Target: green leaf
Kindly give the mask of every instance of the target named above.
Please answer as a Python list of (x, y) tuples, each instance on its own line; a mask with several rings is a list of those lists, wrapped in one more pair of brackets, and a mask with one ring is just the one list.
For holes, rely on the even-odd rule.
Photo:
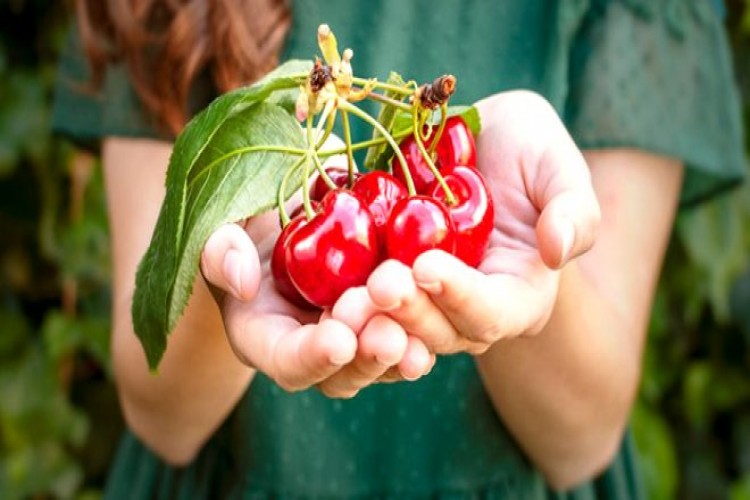
[[(389, 147), (386, 143), (381, 143), (370, 147), (367, 152), (364, 164), (365, 170), (373, 170), (383, 163), (377, 161)], [(387, 131), (392, 129), (398, 110), (393, 106), (382, 104), (378, 116), (378, 121)], [(397, 86), (403, 86), (405, 83), (401, 75), (395, 72), (391, 72), (386, 83)], [(398, 98), (399, 96), (394, 91), (385, 91), (384, 96), (391, 98)], [(373, 130), (372, 139), (380, 139), (382, 136), (378, 130)]]
[(750, 500), (750, 474), (746, 474), (738, 479), (731, 485), (730, 492), (730, 500)]
[(741, 205), (741, 199), (736, 196), (723, 196), (683, 214), (678, 220), (678, 231), (691, 262), (703, 273), (704, 279), (698, 281), (695, 286), (701, 287), (709, 300), (719, 322), (726, 322), (729, 318), (729, 296), (730, 286), (745, 268), (747, 261), (747, 254), (743, 237), (743, 222), (744, 214)]
[(677, 489), (679, 472), (675, 441), (668, 421), (659, 413), (639, 401), (634, 408), (631, 419), (631, 423), (639, 457), (639, 466), (644, 480), (647, 498), (656, 499), (674, 499)]
[(712, 381), (713, 377), (712, 366), (705, 361), (691, 363), (684, 376), (683, 389), (683, 397), (685, 414), (693, 425), (699, 428), (705, 428), (713, 412), (713, 408), (711, 402), (709, 394), (712, 389)]
[[(277, 189), (282, 177), (296, 159), (293, 155), (277, 152), (281, 148), (304, 149), (302, 129), (293, 116), (284, 109), (292, 97), (289, 91), (297, 88), (312, 66), (309, 62), (289, 61), (254, 85), (225, 94), (190, 122), (176, 141), (167, 174), (167, 193), (148, 249), (138, 268), (132, 312), (134, 328), (143, 345), (150, 367), (155, 370), (165, 350), (167, 335), (173, 330), (187, 303), (197, 271), (201, 249), (210, 233), (222, 224), (239, 220), (269, 210), (275, 206)], [(298, 176), (290, 181), (289, 192), (298, 187), (301, 181)]]

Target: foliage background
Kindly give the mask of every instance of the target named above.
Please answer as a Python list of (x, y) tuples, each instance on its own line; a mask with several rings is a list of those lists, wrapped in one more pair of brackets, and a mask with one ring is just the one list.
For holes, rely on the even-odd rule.
[[(102, 182), (95, 159), (50, 136), (49, 118), (56, 58), (64, 37), (66, 22), (64, 3), (57, 0), (0, 0), (0, 317), (0, 498), (98, 498), (122, 424), (110, 375), (108, 356), (109, 304), (109, 252)], [(646, 486), (651, 498), (750, 499), (750, 206), (750, 184), (737, 191), (680, 215), (671, 243), (652, 320), (641, 391), (633, 416), (633, 430), (641, 455)], [(739, 81), (745, 97), (745, 115), (750, 126), (750, 0), (730, 0), (727, 26), (736, 54)]]

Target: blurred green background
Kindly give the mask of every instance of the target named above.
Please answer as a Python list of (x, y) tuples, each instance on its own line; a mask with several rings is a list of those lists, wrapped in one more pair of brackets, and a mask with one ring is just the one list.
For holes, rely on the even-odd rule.
[[(103, 190), (96, 161), (49, 134), (49, 118), (56, 58), (66, 31), (66, 13), (61, 0), (0, 0), (0, 311), (0, 498), (98, 498), (122, 424), (111, 379), (108, 357), (109, 303), (109, 254)], [(671, 243), (653, 314), (641, 393), (631, 422), (642, 458), (643, 473), (650, 498), (750, 499), (750, 182), (745, 187), (680, 215)], [(728, 0), (727, 29), (736, 54), (738, 79), (744, 95), (746, 124), (750, 125), (750, 0)]]

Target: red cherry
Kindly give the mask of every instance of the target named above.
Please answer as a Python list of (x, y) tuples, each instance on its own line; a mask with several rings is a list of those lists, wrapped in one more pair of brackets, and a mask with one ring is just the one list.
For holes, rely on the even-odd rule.
[(447, 203), (445, 199), (445, 192), (437, 181), (431, 186), (431, 195), (435, 198), (445, 202), (456, 229), (456, 242), (454, 254), (469, 266), (478, 267), (489, 243), (490, 234), (494, 225), (494, 208), (492, 198), (484, 178), (478, 170), (465, 166), (454, 166), (443, 178), (456, 199), (456, 203), (452, 205)]
[[(474, 137), (463, 119), (459, 116), (448, 117), (442, 134), (436, 148), (434, 162), (440, 172), (456, 165), (476, 166), (476, 149)], [(400, 143), (400, 149), (406, 159), (408, 168), (413, 180), (416, 192), (425, 195), (436, 178), (425, 161), (413, 136), (409, 136)], [(396, 158), (392, 169), (395, 177), (406, 185), (406, 180), (400, 162)], [(433, 127), (431, 134), (424, 142), (425, 149), (429, 151), (432, 141), (432, 135), (437, 131), (437, 127)]]
[(287, 243), (285, 259), (290, 278), (302, 296), (311, 303), (319, 307), (331, 307), (345, 290), (351, 287), (363, 285), (379, 261), (379, 249), (375, 224), (372, 216), (359, 196), (350, 191), (338, 189), (330, 192), (322, 199), (320, 211), (306, 224), (300, 227), (290, 235)]
[[(349, 174), (347, 168), (334, 166), (325, 168), (325, 171), (333, 182), (338, 188), (343, 188), (348, 187)], [(310, 200), (321, 201), (324, 197), (331, 189), (320, 175), (316, 179), (310, 192)], [(360, 174), (356, 171), (354, 175), (355, 180)]]
[(373, 171), (358, 177), (351, 189), (360, 196), (372, 215), (377, 228), (379, 240), (381, 243), (385, 241), (385, 229), (388, 218), (393, 207), (397, 201), (408, 197), (408, 192), (404, 185), (400, 182), (391, 174), (381, 171)]
[(459, 165), (474, 167), (476, 166), (476, 149), (475, 140), (470, 130), (464, 120), (458, 115), (447, 118), (444, 130), (436, 149), (437, 161), (444, 168)]
[[(413, 181), (416, 193), (423, 194), (435, 179), (434, 175), (424, 159), (413, 136), (409, 136), (401, 142), (399, 147), (407, 163), (408, 169)], [(408, 185), (400, 160), (394, 157), (392, 169), (394, 177), (405, 185)], [(425, 142), (425, 148), (429, 150), (429, 144)]]
[(386, 227), (386, 239), (385, 244), (387, 257), (399, 260), (410, 267), (416, 258), (422, 253), (431, 249), (440, 249), (453, 254), (455, 243), (455, 227), (451, 219), (447, 208), (441, 201), (425, 196), (418, 195), (413, 197), (399, 200), (394, 206)]
[(307, 221), (304, 215), (299, 215), (291, 220), (291, 222), (284, 227), (275, 244), (272, 255), (271, 264), (271, 272), (274, 279), (274, 283), (280, 294), (290, 302), (302, 308), (309, 309), (315, 307), (302, 296), (293, 283), (289, 275), (285, 258), (286, 248), (288, 244), (289, 238), (298, 228), (306, 224)]

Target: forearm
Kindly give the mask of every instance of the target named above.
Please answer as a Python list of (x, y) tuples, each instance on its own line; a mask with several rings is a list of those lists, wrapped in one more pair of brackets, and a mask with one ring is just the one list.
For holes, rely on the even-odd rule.
[(575, 264), (569, 264), (562, 273), (558, 299), (549, 322), (538, 335), (498, 341), (487, 353), (477, 359), (478, 366), (490, 396), (500, 416), (531, 459), (554, 486), (566, 487), (592, 475), (607, 465), (618, 446), (638, 384), (640, 348), (632, 339), (640, 337), (646, 325), (618, 313), (616, 307), (606, 301)]
[(188, 461), (225, 418), (245, 390), (252, 374), (251, 370), (239, 362), (232, 352), (226, 337), (217, 305), (200, 276), (196, 281), (193, 295), (183, 316), (170, 336), (166, 353), (156, 373), (149, 371), (143, 349), (134, 332), (131, 320), (131, 308), (137, 266), (149, 243), (164, 194), (164, 181), (171, 145), (155, 141), (120, 139), (109, 139), (104, 143), (103, 154), (104, 175), (111, 231), (113, 266), (113, 323), (112, 354), (118, 392), (128, 426), (151, 448), (170, 462), (181, 463)]
[(202, 445), (221, 424), (244, 393), (254, 371), (240, 363), (230, 348), (216, 304), (200, 278), (184, 315), (169, 338), (167, 351), (156, 373), (149, 371), (144, 352), (133, 330), (129, 312), (129, 301), (121, 303), (115, 316), (112, 352), (118, 394), (127, 424), (144, 443), (169, 462), (180, 464), (189, 462)]
[(682, 168), (678, 161), (633, 150), (586, 151), (586, 159), (592, 174), (592, 182), (601, 206), (602, 218), (594, 248), (563, 268), (556, 301), (549, 321), (537, 336), (499, 341), (478, 363), (498, 412), (527, 454), (554, 485), (565, 487), (590, 477), (607, 464), (619, 443), (639, 382), (641, 358), (653, 297), (674, 218), (682, 179)]

